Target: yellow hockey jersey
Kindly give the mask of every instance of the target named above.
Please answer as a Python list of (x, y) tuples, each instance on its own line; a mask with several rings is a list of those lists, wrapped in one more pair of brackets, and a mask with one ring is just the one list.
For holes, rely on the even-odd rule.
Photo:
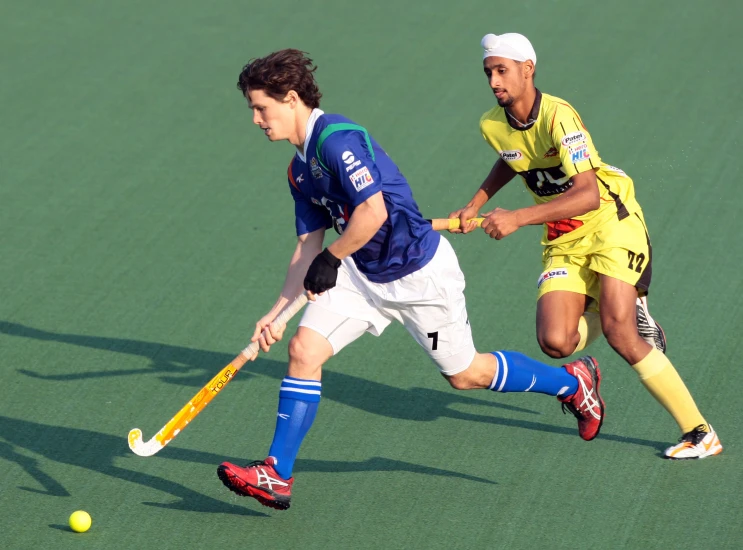
[(559, 196), (572, 186), (571, 178), (577, 174), (589, 170), (595, 171), (600, 194), (600, 208), (575, 218), (546, 223), (542, 241), (544, 245), (562, 243), (590, 234), (605, 224), (615, 220), (620, 220), (641, 209), (635, 198), (633, 180), (620, 169), (603, 163), (581, 118), (571, 105), (559, 98), (538, 91), (530, 117), (530, 124), (523, 127), (513, 120), (503, 107), (497, 106), (485, 113), (480, 119), (480, 129), (484, 138), (510, 167), (521, 177), (537, 204), (545, 203)]

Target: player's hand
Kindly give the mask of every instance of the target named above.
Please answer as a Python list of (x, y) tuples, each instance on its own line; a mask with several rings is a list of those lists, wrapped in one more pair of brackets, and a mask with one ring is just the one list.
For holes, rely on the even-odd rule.
[(499, 240), (504, 238), (514, 232), (521, 227), (518, 217), (517, 211), (511, 211), (500, 208), (484, 214), (484, 220), (481, 227), (490, 237)]
[(450, 219), (455, 218), (459, 218), (460, 222), (460, 228), (449, 230), (450, 233), (463, 233), (465, 234), (470, 232), (477, 228), (477, 222), (467, 221), (477, 217), (478, 217), (478, 210), (472, 207), (466, 207), (450, 213), (448, 217)]
[(310, 265), (304, 280), (304, 288), (309, 292), (308, 297), (314, 301), (315, 294), (320, 295), (327, 290), (331, 289), (336, 285), (338, 270), (341, 264), (341, 260), (337, 259), (326, 247), (321, 253), (317, 255)]
[[(279, 315), (270, 313), (259, 320), (256, 324), (256, 328), (250, 342), (258, 342), (261, 350), (266, 353), (270, 350), (270, 346), (282, 339), (285, 328), (277, 326), (273, 321)], [(249, 361), (254, 361), (259, 353), (256, 352), (252, 357), (248, 358)]]

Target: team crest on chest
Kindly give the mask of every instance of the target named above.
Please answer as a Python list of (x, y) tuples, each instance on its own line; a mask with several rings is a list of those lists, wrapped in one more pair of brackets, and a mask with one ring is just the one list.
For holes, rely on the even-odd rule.
[(312, 157), (310, 162), (310, 166), (312, 175), (315, 179), (321, 179), (323, 176), (322, 170), (318, 163), (316, 157)]

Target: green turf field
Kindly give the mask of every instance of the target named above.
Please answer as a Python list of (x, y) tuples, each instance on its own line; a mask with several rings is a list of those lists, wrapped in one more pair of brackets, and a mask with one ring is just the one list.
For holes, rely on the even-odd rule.
[[(240, 1), (15, 2), (0, 0), (0, 548), (304, 548), (739, 548), (743, 539), (739, 342), (743, 316), (739, 228), (740, 106), (743, 78), (730, 57), (743, 50), (740, 2), (561, 1), (357, 2)], [(322, 406), (298, 459), (292, 509), (279, 513), (227, 492), (214, 473), (219, 462), (264, 459), (273, 431), (278, 384), (286, 365), (285, 343), (249, 367), (169, 446), (153, 458), (134, 457), (126, 445), (127, 430), (141, 426), (147, 439), (244, 346), (255, 322), (274, 302), (294, 243), (292, 205), (285, 177), (291, 146), (266, 143), (234, 85), (247, 59), (289, 46), (308, 50), (316, 60), (325, 111), (342, 113), (367, 127), (406, 173), (424, 215), (442, 216), (467, 201), (493, 163), (493, 153), (478, 134), (478, 119), (494, 101), (482, 74), (479, 41), (486, 32), (522, 32), (531, 38), (539, 57), (537, 87), (570, 101), (581, 113), (604, 159), (633, 175), (654, 243), (652, 310), (669, 335), (669, 354), (726, 446), (722, 456), (692, 464), (661, 461), (659, 452), (678, 437), (674, 422), (641, 387), (634, 373), (601, 341), (590, 350), (602, 361), (607, 417), (601, 436), (590, 444), (578, 439), (573, 416), (564, 416), (552, 397), (452, 391), (401, 327), (392, 326), (381, 338), (365, 337), (329, 362), (324, 373)], [(511, 348), (541, 357), (534, 335), (534, 298), (540, 266), (539, 228), (527, 228), (496, 244), (481, 234), (450, 237), (467, 278), (468, 311), (479, 349)], [(69, 532), (66, 519), (76, 508), (90, 511), (94, 524), (86, 535)], [(504, 208), (530, 204), (526, 193), (516, 181), (497, 199)]]

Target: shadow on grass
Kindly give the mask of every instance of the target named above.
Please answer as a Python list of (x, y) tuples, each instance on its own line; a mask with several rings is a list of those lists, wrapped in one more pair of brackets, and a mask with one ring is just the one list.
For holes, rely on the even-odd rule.
[[(502, 396), (490, 394), (486, 399), (471, 397), (472, 393), (453, 390), (446, 386), (446, 390), (419, 388), (404, 389), (327, 369), (323, 369), (323, 397), (366, 412), (395, 419), (415, 421), (434, 421), (441, 417), (505, 426), (576, 437), (577, 433), (572, 416), (564, 417), (569, 426), (559, 426), (521, 418), (501, 417), (463, 412), (450, 407), (455, 404), (485, 406), (530, 416), (540, 414), (535, 411), (498, 402)], [(92, 378), (156, 374), (163, 382), (200, 388), (224, 365), (235, 357), (222, 353), (132, 340), (49, 332), (10, 322), (0, 322), (0, 333), (19, 337), (62, 342), (77, 346), (147, 357), (151, 362), (150, 366), (142, 369), (108, 369), (84, 373), (42, 373), (26, 370), (18, 370), (23, 374), (34, 378), (64, 382)], [(285, 376), (286, 363), (263, 358), (245, 366), (234, 383), (245, 383), (257, 374), (280, 380)], [(666, 443), (638, 438), (602, 433), (599, 438), (625, 444), (644, 446), (657, 450), (665, 449)], [(538, 399), (548, 398), (541, 395)]]
[[(49, 461), (78, 467), (161, 491), (177, 498), (177, 502), (164, 504), (148, 502), (143, 504), (159, 507), (190, 511), (261, 516), (265, 515), (206, 496), (176, 482), (122, 467), (116, 464), (119, 459), (144, 460), (130, 453), (125, 438), (87, 430), (48, 425), (0, 415), (0, 457), (17, 464), (42, 487), (44, 491), (23, 487), (21, 489), (51, 496), (69, 496), (70, 494), (63, 486), (40, 469), (37, 461), (20, 453), (20, 449), (42, 456)], [(380, 457), (373, 457), (360, 462), (298, 459), (297, 470), (342, 473), (373, 471), (398, 471), (433, 476), (450, 477), (492, 485), (494, 481), (460, 472), (436, 468)], [(182, 461), (192, 464), (206, 464), (213, 470), (215, 483), (219, 483), (216, 476), (216, 466), (224, 460), (242, 464), (243, 459), (218, 455), (213, 453), (176, 448), (167, 448), (160, 453), (159, 458)]]

